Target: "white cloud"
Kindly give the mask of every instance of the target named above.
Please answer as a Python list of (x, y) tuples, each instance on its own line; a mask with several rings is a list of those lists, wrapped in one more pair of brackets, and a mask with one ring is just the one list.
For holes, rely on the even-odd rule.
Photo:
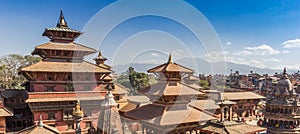
[(228, 41), (227, 43), (226, 41), (226, 45), (231, 45), (232, 43)]
[(246, 47), (245, 50), (246, 50), (253, 53), (255, 55), (272, 55), (281, 53), (279, 51), (274, 49), (270, 46), (269, 45), (263, 44), (263, 45), (252, 47)]
[(243, 51), (238, 51), (233, 53), (233, 55), (242, 56), (253, 55), (253, 53), (252, 52), (245, 50), (241, 50)]
[(280, 51), (275, 49), (268, 45), (264, 44), (260, 45), (251, 47), (245, 47), (244, 49), (231, 52), (225, 51), (225, 53), (217, 52), (211, 52), (205, 55), (206, 59), (211, 62), (220, 61), (232, 62), (238, 64), (242, 64), (260, 68), (264, 68), (268, 67), (269, 68), (273, 67), (282, 61), (282, 59), (276, 57), (275, 59), (274, 55), (282, 53), (287, 53), (288, 51)]
[(152, 56), (158, 57), (160, 55), (157, 53), (151, 53), (151, 57)]
[(211, 51), (213, 52), (209, 52), (203, 55), (205, 56), (203, 57), (207, 58), (207, 61), (211, 62), (215, 62), (224, 61), (225, 59), (225, 55), (228, 54), (228, 51)]
[(258, 55), (262, 56), (263, 55), (273, 55), (278, 54), (281, 52), (279, 51), (274, 49), (270, 46), (265, 44), (262, 45), (253, 47), (245, 47), (245, 49), (243, 50), (238, 51), (234, 52), (233, 51), (233, 55), (239, 56), (243, 56)]
[(281, 60), (274, 58), (269, 58), (267, 59), (262, 59), (262, 61), (269, 62), (280, 62)]
[(250, 60), (248, 64), (248, 65), (261, 68), (265, 68), (265, 65), (261, 62), (257, 60)]
[(288, 50), (284, 50), (283, 49), (282, 53), (286, 54), (291, 52)]
[(296, 39), (292, 40), (288, 40), (282, 43), (283, 44), (283, 48), (291, 49), (292, 48), (299, 48), (300, 46), (300, 39)]

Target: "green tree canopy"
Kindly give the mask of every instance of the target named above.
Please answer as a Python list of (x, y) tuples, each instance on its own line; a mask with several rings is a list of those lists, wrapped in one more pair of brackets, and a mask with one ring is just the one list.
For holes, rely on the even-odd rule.
[(128, 71), (119, 76), (118, 80), (117, 78), (117, 83), (119, 83), (128, 88), (131, 89), (131, 94), (135, 94), (137, 90), (138, 90), (144, 87), (149, 86), (149, 80), (151, 83), (155, 83), (156, 79), (155, 81), (154, 77), (150, 77), (150, 81), (148, 75), (146, 73), (136, 72), (133, 67), (129, 67)]
[(204, 80), (200, 80), (199, 83), (202, 88), (206, 90), (207, 89), (209, 89), (209, 83), (208, 82)]

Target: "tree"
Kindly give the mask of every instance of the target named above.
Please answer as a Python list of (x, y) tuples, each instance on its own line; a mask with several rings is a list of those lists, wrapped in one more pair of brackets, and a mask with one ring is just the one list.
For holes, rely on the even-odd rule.
[(16, 54), (9, 54), (11, 55), (3, 56), (0, 60), (0, 88), (9, 89), (14, 89), (12, 88), (18, 89), (22, 89), (22, 87), (21, 85), (26, 82), (25, 76), (19, 75), (19, 70), (24, 67), (35, 63), (41, 60), (41, 58), (40, 57), (32, 56), (29, 55), (23, 56)]
[(199, 83), (202, 88), (206, 90), (209, 89), (209, 83), (208, 82), (204, 80), (200, 80)]
[(118, 80), (117, 78), (117, 83), (119, 83), (124, 86), (132, 90), (130, 94), (135, 94), (137, 90), (138, 90), (147, 86), (149, 86), (149, 82), (150, 81), (152, 82), (150, 83), (155, 83), (156, 80), (152, 77), (150, 77), (150, 80), (149, 80), (148, 75), (146, 73), (136, 72), (133, 67), (129, 67), (128, 71), (125, 73), (119, 76)]
[(129, 67), (129, 80), (133, 89), (136, 90), (140, 89), (144, 87), (149, 86), (149, 80), (147, 74), (134, 71), (134, 68), (133, 67)]

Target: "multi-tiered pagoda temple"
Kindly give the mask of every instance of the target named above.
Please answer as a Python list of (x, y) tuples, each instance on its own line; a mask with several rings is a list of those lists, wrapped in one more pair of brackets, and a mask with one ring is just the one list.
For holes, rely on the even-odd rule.
[(189, 133), (200, 133), (199, 124), (203, 124), (207, 121), (216, 118), (201, 111), (195, 109), (189, 106), (188, 104), (192, 99), (196, 99), (199, 95), (204, 95), (204, 93), (200, 92), (195, 88), (193, 88), (188, 85), (181, 82), (183, 77), (188, 77), (194, 73), (194, 71), (190, 69), (180, 65), (173, 62), (171, 54), (167, 63), (158, 66), (148, 70), (149, 73), (153, 73), (159, 78), (159, 82), (145, 88), (137, 90), (141, 93), (147, 96), (153, 103), (135, 109), (127, 112), (124, 114), (129, 118), (140, 121), (142, 125), (142, 134), (162, 134), (166, 133), (170, 134)]
[[(72, 114), (72, 110), (75, 106), (77, 100), (80, 100), (82, 109), (84, 109), (84, 117), (80, 124), (82, 132), (87, 132), (90, 127), (97, 127), (100, 109), (100, 105), (103, 100), (106, 93), (106, 87), (109, 82), (111, 84), (110, 67), (104, 64), (105, 59), (100, 52), (99, 56), (95, 58), (96, 64), (90, 63), (83, 60), (84, 56), (95, 53), (96, 50), (74, 42), (75, 39), (82, 34), (81, 32), (70, 28), (69, 27), (64, 17), (62, 11), (57, 24), (55, 28), (46, 28), (43, 34), (51, 40), (47, 43), (36, 46), (32, 54), (37, 55), (43, 58), (42, 61), (27, 67), (21, 69), (21, 73), (30, 81), (26, 85), (26, 89), (28, 92), (28, 99), (25, 101), (28, 103), (33, 114), (33, 121), (38, 122), (42, 118), (44, 124), (56, 127), (62, 133), (75, 133), (75, 121)], [(126, 90), (120, 89), (121, 87), (117, 85), (113, 85), (112, 93), (118, 97), (116, 101), (122, 100), (126, 94)]]
[(290, 81), (286, 72), (286, 69), (284, 69), (283, 73), (278, 83), (278, 85), (273, 92), (268, 92), (268, 96), (267, 100), (265, 114), (264, 112), (265, 117), (265, 121), (263, 125), (267, 127), (268, 129), (268, 133), (277, 134), (287, 134), (300, 133), (300, 108), (299, 97), (292, 85)]

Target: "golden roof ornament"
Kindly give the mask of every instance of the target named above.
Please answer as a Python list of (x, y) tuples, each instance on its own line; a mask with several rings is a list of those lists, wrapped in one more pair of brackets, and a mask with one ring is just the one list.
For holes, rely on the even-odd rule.
[(62, 28), (67, 28), (68, 26), (68, 25), (63, 15), (62, 9), (60, 12), (60, 16), (58, 22), (57, 23), (57, 27)]
[(172, 57), (171, 53), (170, 52), (168, 62), (167, 63), (173, 64), (174, 63)]
[(101, 52), (102, 51), (99, 51), (98, 56), (94, 59), (98, 59), (107, 60), (105, 57), (104, 58)]
[(75, 108), (73, 108), (73, 116), (76, 117), (82, 118), (84, 116), (83, 111), (80, 105), (80, 101), (78, 100), (76, 104)]

